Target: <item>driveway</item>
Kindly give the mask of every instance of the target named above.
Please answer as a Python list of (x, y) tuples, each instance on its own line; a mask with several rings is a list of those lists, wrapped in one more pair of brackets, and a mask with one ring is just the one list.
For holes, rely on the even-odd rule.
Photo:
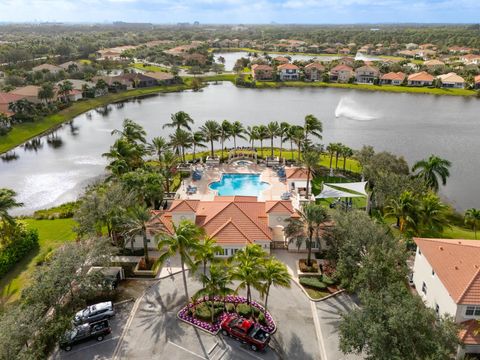
[(112, 333), (106, 336), (103, 341), (99, 342), (94, 339), (85, 342), (74, 346), (70, 352), (58, 349), (52, 354), (51, 359), (60, 360), (85, 360), (94, 359), (96, 360), (111, 359), (125, 326), (129, 315), (133, 306), (133, 302), (130, 302), (116, 307), (117, 314), (110, 321), (110, 325), (112, 329)]

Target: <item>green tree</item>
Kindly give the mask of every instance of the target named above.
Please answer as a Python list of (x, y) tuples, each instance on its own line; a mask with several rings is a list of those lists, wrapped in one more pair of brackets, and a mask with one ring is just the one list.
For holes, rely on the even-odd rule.
[(68, 80), (64, 80), (58, 87), (58, 94), (61, 95), (64, 101), (67, 102), (69, 101), (69, 97), (68, 96), (73, 89), (73, 83)]
[(441, 201), (437, 195), (433, 193), (429, 193), (423, 197), (420, 201), (419, 207), (420, 221), (420, 227), (422, 231), (430, 235), (434, 234), (438, 234), (442, 233), (445, 227), (448, 226), (448, 219), (449, 207), (443, 203)]
[(211, 157), (213, 158), (215, 157), (214, 148), (214, 142), (219, 140), (221, 131), (220, 126), (217, 121), (213, 120), (207, 120), (204, 125), (200, 128), (200, 130), (203, 134), (206, 141), (210, 142), (211, 148)]
[(170, 123), (163, 124), (163, 128), (174, 128), (177, 130), (182, 129), (191, 130), (190, 124), (194, 124), (194, 120), (190, 117), (190, 115), (183, 111), (179, 111), (178, 113), (172, 114), (170, 119), (171, 119)]
[(45, 83), (43, 84), (42, 84), (38, 92), (38, 98), (41, 100), (45, 100), (46, 103), (50, 102), (50, 100), (54, 98), (55, 94), (53, 85), (50, 83)]
[(395, 217), (397, 221), (396, 225), (401, 233), (409, 231), (415, 232), (418, 228), (419, 214), (419, 205), (418, 200), (411, 191), (404, 191), (398, 199), (391, 199), (389, 204), (385, 207), (385, 217), (391, 216)]
[(169, 135), (170, 139), (169, 144), (174, 149), (177, 154), (181, 154), (183, 163), (186, 163), (185, 150), (186, 148), (190, 148), (192, 145), (192, 134), (189, 132), (182, 129), (176, 129), (174, 133)]
[(291, 284), (291, 276), (285, 264), (273, 257), (268, 257), (265, 261), (263, 265), (263, 271), (261, 275), (264, 282), (262, 289), (262, 293), (265, 299), (265, 314), (268, 306), (268, 299), (271, 286), (280, 287), (284, 287), (289, 288)]
[(268, 128), (264, 125), (260, 125), (255, 127), (256, 129), (256, 137), (260, 142), (260, 156), (263, 157), (263, 141), (268, 138)]
[(249, 143), (250, 143), (252, 148), (254, 148), (254, 141), (258, 138), (256, 129), (255, 125), (254, 127), (247, 126), (247, 128), (245, 131), (245, 133), (248, 137)]
[(441, 181), (442, 185), (446, 185), (447, 179), (450, 175), (449, 169), (451, 166), (451, 162), (447, 160), (438, 157), (432, 154), (428, 159), (418, 161), (414, 165), (412, 169), (412, 173), (417, 171), (416, 176), (423, 178), (428, 187), (434, 191), (437, 192), (439, 188), (439, 178)]
[(309, 191), (311, 183), (311, 180), (314, 176), (320, 165), (321, 155), (321, 151), (312, 149), (304, 152), (302, 160), (302, 165), (306, 168), (307, 172), (307, 176), (306, 195), (305, 194), (306, 199), (309, 199)]
[(347, 157), (348, 158), (349, 158), (353, 156), (353, 149), (347, 146), (343, 146), (341, 152), (344, 161), (343, 162), (343, 172), (347, 171), (346, 170)]
[(331, 171), (332, 169), (333, 161), (333, 157), (336, 151), (337, 144), (335, 143), (329, 143), (326, 149), (330, 156), (330, 163), (329, 167)]
[(171, 190), (171, 185), (173, 180), (176, 173), (177, 166), (179, 162), (179, 158), (172, 150), (166, 150), (162, 155), (159, 164), (159, 171), (162, 175), (164, 179), (165, 183), (165, 189), (168, 194)]
[(239, 284), (236, 289), (237, 293), (239, 289), (246, 289), (247, 304), (250, 305), (251, 301), (251, 287), (261, 292), (262, 286), (261, 279), (262, 281), (263, 261), (266, 255), (266, 254), (258, 244), (248, 244), (245, 248), (238, 251), (233, 258), (233, 266), (231, 270), (231, 276), (233, 280), (237, 280)]
[(223, 120), (223, 121), (220, 126), (220, 132), (221, 152), (221, 159), (223, 159), (224, 151), (224, 145), (225, 141), (229, 139), (231, 135), (231, 123), (227, 120)]
[(151, 266), (150, 262), (148, 249), (147, 226), (151, 216), (149, 209), (144, 206), (137, 205), (129, 209), (128, 210), (126, 215), (125, 232), (133, 240), (137, 236), (141, 236), (143, 240), (144, 256), (147, 267)]
[(475, 239), (477, 239), (477, 229), (478, 223), (480, 220), (480, 210), (479, 210), (475, 208), (471, 208), (466, 211), (464, 217), (465, 224), (471, 224), (473, 228), (475, 236)]
[(188, 303), (190, 299), (188, 294), (188, 290), (186, 278), (185, 265), (187, 265), (193, 272), (195, 268), (195, 262), (191, 254), (194, 253), (199, 244), (202, 237), (204, 237), (204, 233), (203, 229), (188, 221), (183, 221), (177, 225), (173, 224), (173, 230), (172, 234), (163, 233), (159, 235), (158, 249), (161, 253), (159, 261), (163, 263), (166, 259), (178, 254), (180, 257), (185, 295)]
[(204, 135), (201, 131), (197, 131), (192, 133), (191, 142), (193, 149), (193, 159), (195, 162), (196, 158), (196, 152), (197, 148), (203, 148), (207, 147), (204, 144), (205, 140)]
[(291, 137), (293, 141), (296, 145), (298, 150), (297, 161), (300, 162), (301, 160), (301, 153), (302, 149), (305, 144), (305, 138), (304, 129), (301, 127), (295, 127)]
[(14, 218), (8, 213), (11, 210), (16, 207), (22, 207), (23, 203), (15, 201), (15, 197), (17, 196), (16, 192), (10, 189), (4, 188), (0, 188), (0, 218), (3, 224), (3, 226), (10, 225), (14, 224), (15, 222)]
[(223, 253), (223, 248), (217, 244), (215, 238), (207, 236), (201, 240), (198, 246), (195, 250), (194, 256), (196, 263), (202, 264), (203, 270), (203, 274), (205, 277), (207, 270), (207, 264), (213, 262), (217, 253)]
[(235, 150), (237, 147), (236, 143), (236, 139), (239, 138), (246, 140), (245, 134), (245, 130), (243, 126), (239, 121), (235, 121), (235, 122), (231, 124), (230, 132), (234, 142), (234, 146)]
[(279, 122), (273, 121), (269, 123), (268, 122), (267, 128), (266, 126), (268, 137), (270, 138), (271, 152), (270, 156), (273, 160), (274, 149), (273, 142), (274, 144), (274, 139), (280, 135), (280, 127), (278, 123)]
[(280, 124), (278, 137), (279, 135), (280, 139), (280, 149), (279, 156), (281, 160), (282, 158), (283, 144), (286, 139), (287, 134), (290, 127), (290, 124), (286, 122), (281, 122)]
[(149, 145), (149, 149), (151, 154), (155, 154), (158, 158), (159, 162), (161, 160), (162, 154), (170, 148), (170, 146), (165, 138), (164, 138), (160, 136), (158, 137), (154, 137), (152, 140), (151, 144)]
[(305, 137), (305, 141), (307, 141), (308, 140), (310, 135), (311, 135), (319, 139), (323, 139), (322, 138), (323, 125), (321, 121), (317, 119), (314, 115), (310, 114), (305, 116), (304, 127)]
[(159, 210), (163, 200), (164, 188), (164, 178), (160, 173), (147, 168), (148, 169), (139, 169), (122, 175), (120, 180), (127, 191), (133, 194), (143, 202), (146, 206)]
[(146, 132), (141, 125), (130, 119), (126, 118), (123, 122), (122, 126), (122, 130), (115, 129), (110, 133), (113, 135), (120, 135), (120, 137), (133, 144), (146, 144)]

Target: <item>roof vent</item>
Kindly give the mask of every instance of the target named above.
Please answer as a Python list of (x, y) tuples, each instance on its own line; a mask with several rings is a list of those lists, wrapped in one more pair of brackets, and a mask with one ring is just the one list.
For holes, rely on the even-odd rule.
[(459, 270), (458, 266), (453, 267), (456, 269), (454, 270)]
[(444, 250), (443, 246), (440, 246), (439, 248), (442, 252)]
[(477, 269), (480, 267), (478, 266), (480, 265), (476, 264), (473, 266)]

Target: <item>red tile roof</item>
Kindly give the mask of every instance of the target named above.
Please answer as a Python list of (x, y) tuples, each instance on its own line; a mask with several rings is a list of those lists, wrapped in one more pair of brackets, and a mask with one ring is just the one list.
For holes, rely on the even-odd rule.
[(424, 71), (421, 72), (412, 74), (408, 76), (408, 80), (411, 81), (416, 81), (433, 82), (434, 78), (433, 76), (428, 73)]
[(306, 70), (314, 68), (320, 70), (324, 71), (323, 70), (325, 69), (324, 65), (321, 64), (316, 62), (313, 62), (305, 66), (305, 68)]
[(172, 204), (170, 208), (170, 212), (176, 211), (174, 212), (192, 211), (196, 211), (197, 208), (200, 201), (201, 200), (175, 200)]
[(251, 68), (252, 68), (253, 71), (259, 70), (262, 71), (271, 71), (274, 69), (271, 66), (263, 64), (253, 64)]
[(390, 72), (386, 74), (385, 74), (380, 78), (383, 80), (395, 80), (402, 81), (405, 79), (406, 75), (402, 72)]
[(7, 105), (12, 102), (15, 102), (19, 100), (24, 98), (24, 96), (10, 93), (4, 92), (0, 92), (0, 104), (7, 104)]
[(414, 240), (442, 283), (445, 287), (456, 304), (480, 304), (480, 241), (474, 240), (460, 240), (438, 239), (416, 238)]
[(476, 75), (478, 76), (474, 76), (476, 77), (474, 79), (475, 83), (480, 83), (480, 75)]
[(480, 345), (480, 326), (478, 320), (473, 319), (460, 323), (461, 328), (459, 332), (458, 336), (461, 342), (466, 345)]
[(278, 66), (277, 69), (282, 70), (288, 70), (286, 69), (291, 70), (298, 70), (299, 68), (299, 67), (293, 64), (287, 63), (289, 64), (283, 64)]
[(293, 207), (291, 201), (266, 201), (265, 204), (265, 212), (268, 213), (272, 212), (279, 213), (286, 213), (293, 214), (294, 212)]
[(308, 175), (307, 174), (307, 170), (303, 168), (298, 167), (296, 168), (287, 168), (286, 171), (286, 175), (287, 179), (298, 179), (307, 180)]
[(343, 64), (339, 65), (338, 65), (331, 69), (331, 72), (348, 71), (353, 71), (353, 68), (347, 65), (341, 65)]

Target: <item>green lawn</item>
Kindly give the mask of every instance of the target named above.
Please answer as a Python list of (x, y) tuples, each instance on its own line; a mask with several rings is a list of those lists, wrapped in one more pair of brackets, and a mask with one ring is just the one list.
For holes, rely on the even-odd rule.
[(23, 259), (9, 272), (0, 280), (0, 294), (4, 293), (8, 291), (12, 295), (8, 301), (13, 301), (19, 298), (22, 290), (28, 282), (32, 273), (34, 272), (37, 262), (45, 257), (51, 251), (65, 243), (74, 240), (76, 236), (73, 231), (73, 227), (75, 223), (73, 219), (40, 220), (28, 219), (18, 221), (24, 222), (30, 228), (37, 228), (39, 235), (39, 248), (33, 251)]
[(191, 87), (189, 79), (185, 79), (185, 84), (179, 85), (160, 86), (154, 87), (135, 89), (118, 93), (113, 93), (93, 99), (75, 102), (69, 107), (55, 114), (46, 117), (39, 121), (30, 123), (24, 123), (17, 125), (6, 135), (0, 137), (0, 154), (5, 152), (23, 143), (28, 140), (41, 134), (89, 110), (112, 103), (135, 97), (156, 93), (161, 93), (182, 91)]
[(128, 65), (130, 66), (141, 70), (152, 72), (169, 72), (169, 70), (168, 68), (151, 65), (145, 65), (142, 63), (132, 63)]
[[(475, 239), (475, 235), (474, 230), (463, 227), (452, 225), (451, 228), (446, 227), (442, 235), (444, 238), (451, 239)], [(480, 235), (480, 233), (478, 230), (477, 233), (477, 239)]]

